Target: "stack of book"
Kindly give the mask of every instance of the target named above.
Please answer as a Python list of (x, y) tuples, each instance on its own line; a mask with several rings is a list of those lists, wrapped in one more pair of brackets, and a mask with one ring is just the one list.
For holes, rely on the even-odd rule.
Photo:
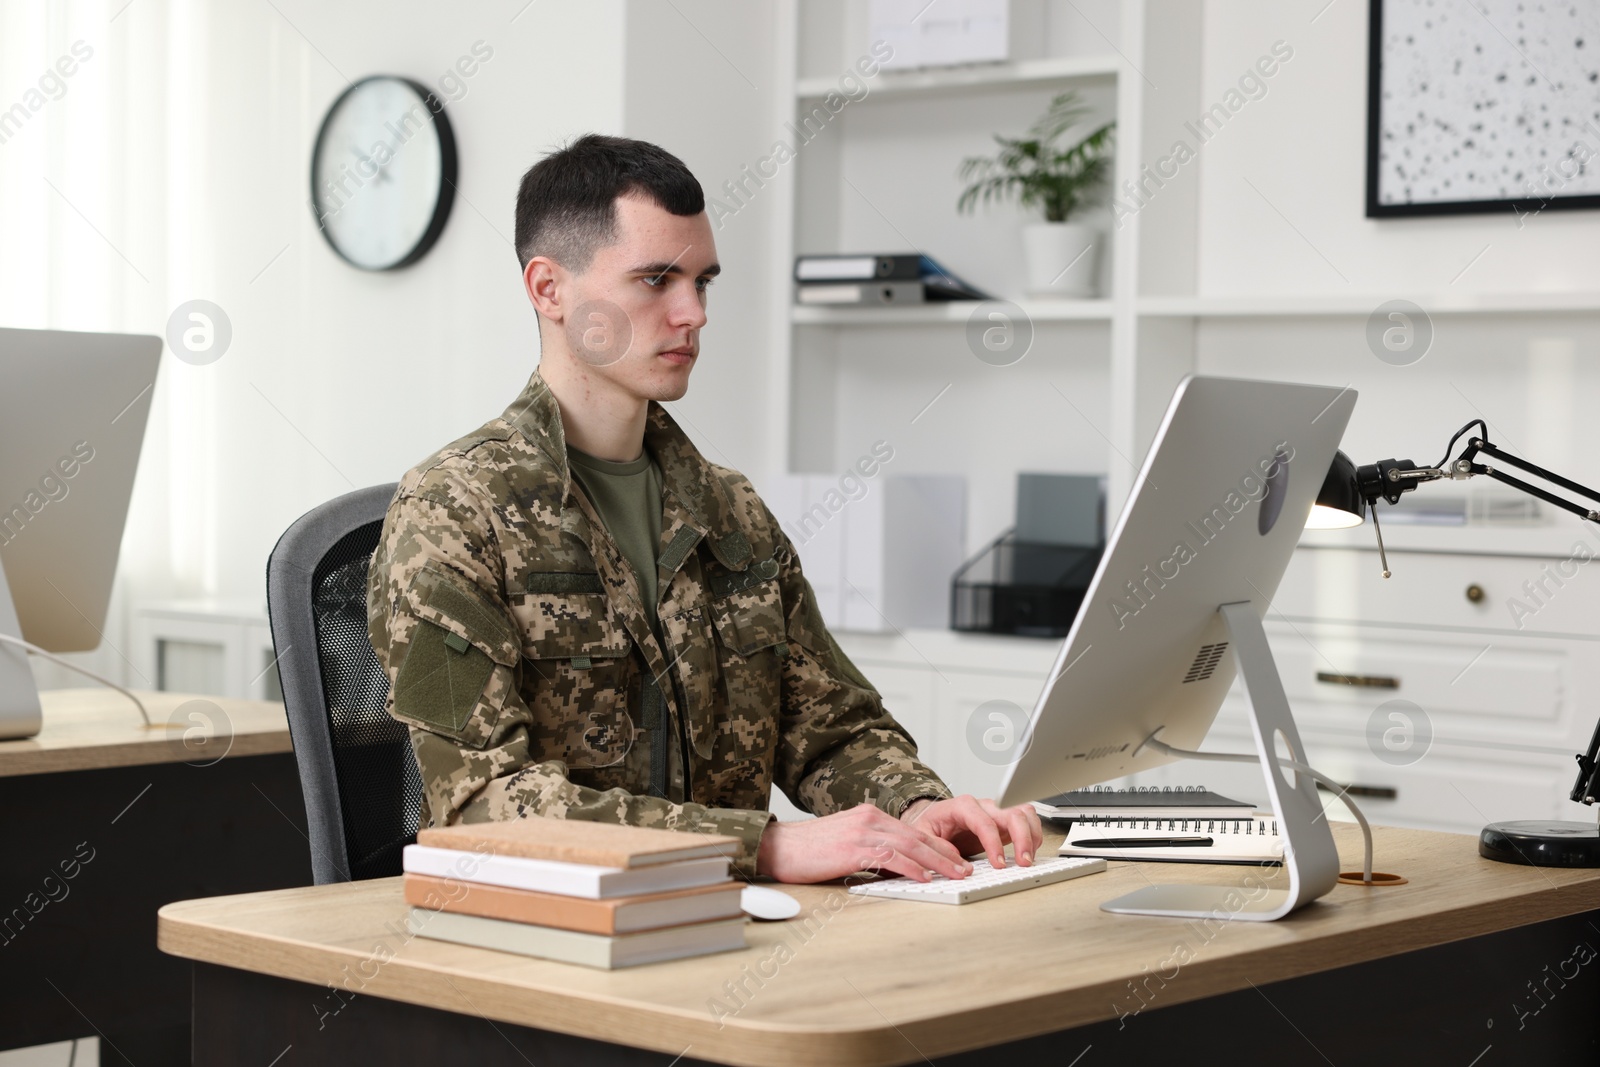
[(403, 865), (408, 930), (417, 936), (610, 969), (742, 948), (746, 944), (740, 885), (730, 877), (729, 864), (741, 845), (737, 838), (536, 817), (513, 821), (424, 829), (404, 852)]
[(1140, 861), (1280, 865), (1284, 849), (1276, 819), (1256, 813), (1253, 805), (1216, 794), (1201, 787), (1113, 789), (1096, 788), (1063, 794), (1033, 803), (1041, 817), (1066, 824), (1067, 834), (1057, 854)]

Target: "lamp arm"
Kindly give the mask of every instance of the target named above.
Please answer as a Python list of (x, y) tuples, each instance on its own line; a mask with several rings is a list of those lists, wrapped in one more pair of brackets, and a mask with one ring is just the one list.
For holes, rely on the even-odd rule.
[[(1480, 419), (1468, 423), (1452, 437), (1442, 461), (1434, 467), (1420, 467), (1408, 460), (1383, 460), (1357, 469), (1357, 489), (1371, 511), (1377, 529), (1377, 498), (1397, 504), (1401, 495), (1425, 481), (1445, 479), (1460, 480), (1479, 475), (1487, 476), (1591, 522), (1600, 523), (1600, 512), (1592, 506), (1572, 501), (1476, 460), (1481, 454), (1529, 473), (1574, 495), (1600, 504), (1600, 492), (1538, 466), (1508, 452), (1487, 440), (1487, 425)], [(1579, 774), (1570, 795), (1572, 801), (1588, 805), (1600, 803), (1600, 722), (1597, 726), (1586, 753), (1578, 755)], [(1457, 459), (1449, 462), (1449, 452), (1460, 438), (1476, 425), (1483, 434), (1469, 438), (1466, 447)], [(1391, 576), (1385, 558), (1382, 573), (1385, 578)], [(1380, 529), (1379, 550), (1384, 553)]]
[(1578, 495), (1600, 503), (1600, 494), (1594, 490), (1524, 460), (1481, 438), (1472, 438), (1455, 466), (1468, 475), (1483, 474), (1573, 513), (1591, 522), (1600, 522), (1600, 514), (1592, 507), (1570, 501), (1491, 467), (1473, 461), (1480, 452), (1528, 472)]
[(1594, 804), (1600, 800), (1600, 760), (1596, 760), (1600, 752), (1600, 722), (1597, 722), (1596, 729), (1590, 743), (1586, 754), (1575, 756), (1581, 770), (1569, 797), (1572, 801), (1588, 805)]

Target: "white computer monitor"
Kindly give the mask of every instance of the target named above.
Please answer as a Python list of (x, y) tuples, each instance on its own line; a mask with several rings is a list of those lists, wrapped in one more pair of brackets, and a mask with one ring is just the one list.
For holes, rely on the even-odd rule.
[[(1153, 736), (1177, 749), (1199, 749), (1242, 662), (1262, 757), (1275, 745), (1305, 759), (1261, 625), (1329, 470), (1357, 397), (1349, 388), (1190, 376), (1179, 383), (1032, 717), (1021, 756), (1008, 767), (998, 800), (1006, 805), (1028, 802), (1162, 765), (1175, 758), (1145, 744)], [(1290, 890), (1269, 897), (1243, 918), (1276, 918), (1331, 888), (1337, 877), (1337, 856), (1311, 779), (1267, 768), (1267, 789), (1289, 847)], [(1193, 916), (1210, 914), (1212, 899), (1189, 890), (1217, 887), (1151, 887), (1136, 901), (1109, 910)]]
[[(18, 636), (50, 652), (87, 651), (100, 645), (130, 496), (151, 403), (163, 341), (155, 336), (0, 328), (0, 633)], [(14, 645), (0, 642), (0, 738), (31, 736), (40, 729), (40, 703), (25, 651)]]

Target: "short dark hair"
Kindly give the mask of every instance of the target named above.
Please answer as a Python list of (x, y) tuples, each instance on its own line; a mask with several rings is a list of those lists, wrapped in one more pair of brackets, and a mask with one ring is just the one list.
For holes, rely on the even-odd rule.
[(596, 251), (616, 240), (615, 200), (622, 195), (642, 195), (673, 215), (690, 216), (706, 210), (702, 187), (680, 159), (656, 145), (640, 140), (588, 133), (530, 166), (521, 179), (515, 210), (515, 247), (523, 269), (534, 256), (547, 256), (577, 274), (587, 269)]

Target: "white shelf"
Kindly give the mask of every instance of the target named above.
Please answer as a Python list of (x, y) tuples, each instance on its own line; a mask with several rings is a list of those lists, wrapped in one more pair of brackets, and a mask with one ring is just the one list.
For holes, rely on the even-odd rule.
[(1271, 317), (1330, 315), (1368, 315), (1381, 305), (1397, 298), (1408, 299), (1429, 314), (1521, 314), (1600, 311), (1600, 292), (1545, 292), (1521, 294), (1462, 294), (1452, 293), (1335, 295), (1331, 296), (1193, 297), (1143, 297), (1137, 303), (1138, 314), (1147, 316), (1178, 317)]
[[(791, 321), (797, 325), (877, 327), (928, 324), (965, 324), (977, 308), (987, 302), (964, 300), (897, 307), (878, 307), (797, 305), (791, 307)], [(1023, 301), (1017, 304), (1032, 322), (1088, 321), (1110, 321), (1113, 301), (1107, 299)]]
[[(869, 92), (862, 103), (880, 95), (934, 94), (952, 91), (1003, 90), (1045, 83), (1075, 81), (1102, 81), (1116, 79), (1121, 61), (1116, 55), (1028, 60), (944, 69), (900, 72), (884, 71), (867, 82)], [(794, 93), (799, 100), (819, 99), (839, 89), (837, 76), (799, 78)]]

